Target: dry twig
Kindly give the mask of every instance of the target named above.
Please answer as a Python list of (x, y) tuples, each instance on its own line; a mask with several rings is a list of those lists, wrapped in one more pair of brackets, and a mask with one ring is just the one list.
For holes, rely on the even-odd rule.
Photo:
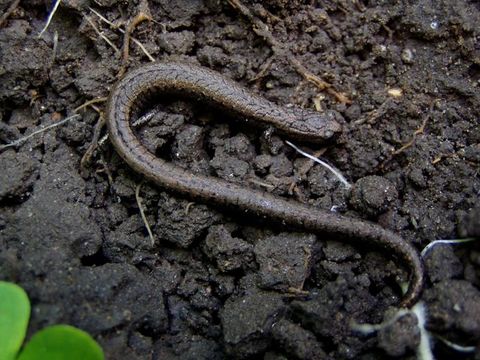
[(90, 163), (94, 153), (98, 146), (101, 133), (102, 130), (105, 125), (105, 120), (103, 114), (100, 113), (99, 119), (96, 125), (95, 125), (93, 137), (91, 142), (81, 159), (80, 164), (82, 170), (85, 170)]
[[(83, 109), (96, 103), (105, 102), (107, 99), (107, 97), (99, 97), (101, 98), (96, 98), (88, 101), (78, 107), (74, 109), (74, 112), (78, 112)], [(94, 111), (95, 109), (98, 113), (99, 111), (98, 109), (94, 107)]]
[(57, 54), (58, 44), (58, 36), (59, 38), (58, 31), (57, 31), (55, 29), (53, 39), (53, 43), (52, 56), (49, 64), (49, 68), (52, 68), (55, 62)]
[(388, 110), (393, 101), (392, 99), (388, 99), (382, 103), (379, 107), (371, 111), (370, 111), (364, 116), (354, 121), (353, 120), (353, 124), (357, 126), (365, 123), (372, 124), (380, 117), (384, 115)]
[(143, 0), (140, 5), (141, 8), (139, 12), (134, 18), (130, 20), (126, 28), (124, 35), (124, 39), (122, 53), (122, 64), (118, 76), (119, 78), (122, 77), (126, 70), (128, 60), (129, 56), (129, 47), (131, 35), (132, 31), (133, 32), (137, 25), (146, 20), (151, 21), (152, 19), (147, 3)]
[(14, 0), (6, 11), (0, 18), (0, 28), (3, 24), (8, 18), (15, 10), (18, 6), (20, 2), (20, 0)]
[[(118, 29), (121, 33), (125, 34), (125, 30), (124, 30), (120, 28), (115, 24), (107, 19), (93, 8), (89, 7), (89, 10), (97, 16), (101, 20), (109, 25), (114, 29)], [(140, 41), (139, 41), (135, 38), (131, 36), (130, 35), (130, 39), (141, 49), (151, 62), (155, 62), (156, 60), (146, 49)]]
[(92, 20), (87, 16), (85, 14), (85, 18), (98, 35), (114, 49), (115, 53), (119, 54), (120, 52), (120, 50), (112, 43), (110, 39), (103, 34), (96, 26)]
[(139, 208), (140, 214), (148, 233), (151, 241), (151, 242), (152, 247), (155, 243), (155, 240), (149, 224), (147, 219), (145, 215), (142, 203), (142, 199), (140, 196), (140, 189), (143, 183), (143, 181), (136, 186), (135, 193), (136, 201)]
[(267, 189), (267, 190), (271, 191), (276, 188), (275, 187), (274, 185), (258, 180), (260, 179), (253, 178), (251, 178), (247, 180), (251, 183)]
[(430, 106), (428, 113), (424, 116), (421, 126), (416, 130), (414, 132), (412, 136), (411, 140), (406, 143), (401, 147), (393, 152), (392, 154), (393, 156), (397, 155), (401, 153), (412, 146), (415, 142), (416, 139), (418, 135), (423, 134), (428, 121), (430, 119), (431, 113), (435, 104), (435, 102), (433, 102)]
[(271, 66), (273, 62), (274, 58), (272, 55), (261, 67), (260, 71), (251, 79), (250, 78), (249, 82), (255, 82), (264, 77)]

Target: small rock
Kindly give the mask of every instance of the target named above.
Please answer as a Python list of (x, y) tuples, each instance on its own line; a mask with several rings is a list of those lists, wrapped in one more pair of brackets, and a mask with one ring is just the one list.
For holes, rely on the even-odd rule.
[(480, 237), (480, 205), (478, 205), (471, 209), (468, 214), (464, 216), (464, 217), (460, 222), (458, 229), (459, 236), (463, 238), (472, 237)]
[(453, 251), (451, 246), (439, 244), (430, 249), (428, 253), (425, 256), (424, 261), (429, 279), (435, 283), (444, 280), (446, 280), (460, 276), (463, 272), (463, 265)]
[(401, 53), (401, 58), (404, 63), (408, 64), (412, 64), (413, 62), (414, 55), (412, 50), (408, 48), (404, 48)]
[(417, 320), (415, 316), (411, 315), (406, 315), (401, 317), (388, 326), (384, 327), (378, 332), (377, 337), (379, 345), (378, 346), (386, 352), (390, 356), (398, 357), (403, 356), (408, 352), (412, 352), (416, 349), (420, 342), (420, 330), (417, 326)]
[(22, 197), (33, 185), (36, 179), (38, 166), (37, 162), (23, 152), (18, 153), (13, 150), (9, 150), (0, 155), (0, 200), (8, 198), (10, 199)]
[(199, 156), (199, 152), (204, 152), (203, 150), (204, 132), (203, 128), (195, 125), (186, 125), (182, 130), (176, 137), (176, 142), (174, 146), (174, 156), (180, 159), (187, 159), (191, 160), (195, 159)]
[(235, 157), (230, 156), (226, 154), (220, 150), (221, 151), (216, 151), (215, 157), (211, 160), (210, 165), (215, 169), (218, 176), (226, 180), (231, 181), (240, 181), (244, 179), (249, 172), (250, 166), (248, 162), (239, 159)]
[(196, 238), (206, 229), (218, 220), (220, 215), (205, 205), (197, 204), (189, 205), (189, 201), (185, 200), (179, 200), (163, 192), (160, 197), (157, 222), (156, 228), (156, 232), (160, 238), (175, 244), (180, 247), (185, 248), (191, 245)]
[(263, 154), (256, 157), (253, 164), (255, 169), (259, 174), (264, 175), (267, 173), (269, 167), (272, 165), (273, 161), (272, 156), (267, 154)]
[[(96, 267), (82, 268), (73, 273), (70, 279), (71, 283), (76, 284), (74, 288), (62, 287), (65, 292), (71, 292), (66, 296), (60, 292), (61, 298), (77, 302), (80, 307), (89, 308), (89, 317), (77, 314), (77, 324), (84, 329), (94, 328), (98, 331), (111, 331), (118, 326), (134, 326), (142, 329), (150, 334), (158, 334), (163, 332), (167, 329), (168, 321), (163, 299), (162, 288), (157, 282), (142, 273), (132, 265), (122, 264), (106, 264)], [(147, 292), (148, 296), (144, 296)]]
[(297, 300), (292, 302), (291, 307), (294, 318), (300, 322), (301, 326), (310, 330), (317, 336), (322, 337), (336, 339), (341, 339), (349, 325), (342, 308), (344, 304), (343, 294), (347, 287), (346, 282), (336, 282), (338, 283), (328, 285), (323, 288), (316, 294), (306, 301)]
[(188, 168), (191, 172), (207, 174), (209, 167), (207, 154), (203, 147), (204, 137), (204, 131), (201, 127), (193, 125), (186, 125), (179, 133), (176, 137), (172, 150), (172, 157), (175, 162), (180, 162), (180, 165)]
[(168, 53), (173, 54), (185, 54), (192, 50), (195, 43), (195, 34), (191, 31), (185, 30), (178, 32), (169, 32), (163, 33), (159, 40), (159, 44), (160, 48)]
[(344, 261), (350, 258), (359, 258), (358, 251), (352, 245), (338, 241), (327, 241), (325, 245), (322, 250), (325, 255), (326, 259), (331, 261), (338, 262)]
[(282, 318), (282, 320), (273, 325), (272, 333), (273, 337), (282, 349), (293, 356), (297, 359), (314, 360), (326, 359), (326, 355), (322, 348), (321, 344), (317, 341), (315, 336), (309, 331), (304, 329), (300, 326)]
[(292, 174), (293, 168), (292, 162), (283, 154), (282, 154), (275, 156), (272, 158), (272, 162), (270, 168), (270, 174), (271, 174), (276, 177), (280, 178), (281, 177), (289, 176)]
[(286, 290), (290, 288), (298, 289), (302, 289), (304, 283), (310, 272), (311, 260), (314, 250), (314, 246), (316, 239), (315, 235), (283, 233), (277, 236), (272, 236), (257, 242), (254, 250), (257, 261), (260, 267), (259, 274), (261, 287)]
[(308, 173), (308, 181), (312, 194), (316, 195), (319, 197), (328, 197), (339, 187), (340, 183), (337, 177), (333, 175), (331, 171), (324, 167), (317, 164)]
[(458, 335), (460, 333), (467, 337), (480, 339), (480, 291), (474, 287), (471, 283), (463, 280), (447, 280), (435, 284), (433, 288), (426, 290), (424, 298), (428, 305), (428, 323), (432, 330), (439, 332), (454, 331)]
[(220, 317), (223, 329), (224, 340), (228, 355), (243, 359), (266, 350), (270, 341), (270, 334), (272, 326), (285, 310), (285, 306), (280, 295), (273, 293), (260, 292), (236, 298), (231, 298), (227, 300), (224, 306), (220, 311)]
[(209, 231), (202, 248), (205, 254), (216, 262), (218, 269), (222, 272), (226, 272), (244, 268), (252, 267), (253, 257), (253, 246), (250, 244), (238, 238), (232, 237), (230, 232), (222, 225), (217, 226), (212, 226)]
[(352, 190), (350, 201), (350, 205), (357, 211), (370, 217), (375, 217), (386, 211), (391, 204), (398, 198), (398, 193), (393, 183), (383, 177), (377, 176), (367, 176), (358, 180)]
[(102, 248), (103, 254), (110, 262), (120, 263), (121, 262), (131, 262), (133, 257), (138, 255), (140, 251), (148, 251), (150, 244), (150, 240), (143, 233), (145, 226), (139, 214), (131, 216), (124, 221), (113, 231), (109, 231), (106, 235)]
[(224, 145), (224, 149), (227, 154), (234, 156), (244, 161), (252, 161), (256, 155), (254, 147), (246, 136), (242, 134), (239, 134), (226, 140)]

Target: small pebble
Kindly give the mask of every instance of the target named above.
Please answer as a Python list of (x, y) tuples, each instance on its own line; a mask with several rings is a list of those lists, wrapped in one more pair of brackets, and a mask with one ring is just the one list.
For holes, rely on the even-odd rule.
[(352, 190), (351, 197), (349, 201), (351, 206), (357, 211), (370, 217), (375, 217), (386, 211), (391, 204), (398, 198), (398, 193), (393, 183), (387, 179), (379, 176), (368, 176), (358, 180)]

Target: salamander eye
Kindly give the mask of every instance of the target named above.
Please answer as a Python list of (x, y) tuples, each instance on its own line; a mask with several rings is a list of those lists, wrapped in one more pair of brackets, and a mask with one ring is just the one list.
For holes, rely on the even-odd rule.
[(323, 113), (310, 111), (304, 111), (303, 118), (305, 126), (310, 132), (318, 134), (325, 139), (330, 138), (336, 135), (342, 131), (342, 127), (340, 123), (341, 116), (337, 113), (333, 111), (327, 111)]

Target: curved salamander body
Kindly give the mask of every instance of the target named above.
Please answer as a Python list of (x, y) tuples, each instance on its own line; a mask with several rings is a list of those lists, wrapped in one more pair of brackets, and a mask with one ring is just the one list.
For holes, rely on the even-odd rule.
[(311, 142), (321, 142), (333, 137), (342, 130), (335, 112), (318, 113), (312, 111), (282, 107), (254, 94), (218, 73), (205, 68), (190, 64), (172, 62), (150, 64), (132, 71), (116, 84), (111, 93), (107, 104), (106, 117), (111, 140), (118, 153), (132, 168), (160, 186), (193, 199), (224, 207), (236, 208), (257, 216), (265, 218), (311, 232), (332, 234), (342, 239), (348, 238), (352, 243), (365, 241), (392, 252), (403, 260), (411, 268), (411, 279), (410, 286), (401, 304), (408, 307), (416, 302), (423, 287), (423, 264), (415, 248), (400, 237), (376, 224), (331, 213), (294, 201), (274, 196), (268, 193), (248, 188), (216, 178), (192, 173), (157, 157), (146, 149), (134, 134), (130, 124), (130, 118), (134, 110), (146, 95), (153, 92), (188, 94), (241, 116), (271, 125), (289, 136)]

